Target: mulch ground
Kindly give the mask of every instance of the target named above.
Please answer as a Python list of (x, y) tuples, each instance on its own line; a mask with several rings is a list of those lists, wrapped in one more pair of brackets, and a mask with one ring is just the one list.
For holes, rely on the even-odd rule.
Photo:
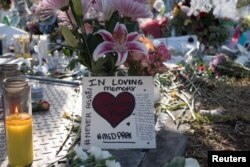
[[(224, 114), (219, 116), (201, 116), (195, 121), (189, 123), (190, 128), (184, 133), (189, 137), (188, 144), (187, 152), (186, 156), (196, 158), (199, 162), (202, 167), (207, 167), (207, 153), (210, 149), (212, 151), (227, 150), (250, 151), (250, 78), (245, 78), (243, 79), (230, 79), (226, 81), (220, 83), (213, 91), (217, 91), (222, 96), (214, 97), (217, 104), (224, 109)], [(210, 101), (203, 100), (200, 109), (210, 109), (217, 106)]]

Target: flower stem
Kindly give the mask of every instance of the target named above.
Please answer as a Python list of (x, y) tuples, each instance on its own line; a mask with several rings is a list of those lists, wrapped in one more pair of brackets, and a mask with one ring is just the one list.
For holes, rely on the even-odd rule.
[(54, 164), (67, 157), (67, 155), (64, 156), (57, 160), (47, 165), (49, 166), (46, 167), (53, 167), (54, 165)]
[[(71, 134), (73, 129), (75, 120), (73, 118), (72, 124), (70, 128), (69, 132), (66, 137), (64, 141), (57, 152), (56, 155), (58, 155), (63, 148), (66, 143), (70, 137)], [(73, 115), (73, 114), (72, 113), (72, 115)]]
[(74, 25), (69, 15), (68, 11), (65, 11), (70, 23), (71, 24), (73, 29), (74, 29)]
[[(91, 54), (88, 46), (87, 39), (85, 38), (87, 38), (86, 34), (86, 30), (84, 26), (84, 24), (81, 18), (80, 21), (80, 25), (78, 25), (80, 28), (82, 32), (82, 40), (79, 40), (82, 42), (83, 39), (83, 44), (85, 44), (88, 56), (88, 63), (85, 64), (91, 64), (91, 56), (90, 58)], [(75, 27), (72, 21), (68, 12), (69, 11), (65, 11), (71, 25), (74, 30), (75, 28)], [(92, 67), (87, 67), (90, 68)], [(79, 52), (78, 54), (80, 54)]]
[(78, 26), (81, 28), (83, 40), (85, 44), (88, 55), (89, 60), (88, 58), (89, 63), (86, 64), (91, 64), (91, 56), (90, 58), (91, 55), (90, 50), (88, 46), (87, 40), (87, 36), (86, 31), (83, 20), (81, 18), (80, 23), (81, 25)]
[(77, 134), (73, 142), (69, 148), (68, 147), (68, 152), (70, 152), (73, 148), (80, 140), (81, 134), (80, 135), (81, 131), (81, 128), (79, 127)]

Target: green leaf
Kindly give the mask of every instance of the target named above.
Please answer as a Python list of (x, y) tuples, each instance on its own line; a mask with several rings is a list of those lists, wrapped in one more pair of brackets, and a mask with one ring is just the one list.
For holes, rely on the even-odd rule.
[(126, 22), (125, 25), (127, 29), (128, 33), (135, 32), (135, 31), (138, 32), (139, 30), (139, 26), (138, 22), (130, 21), (128, 22)]
[(117, 10), (115, 13), (114, 11), (110, 19), (106, 22), (105, 26), (106, 28), (105, 29), (110, 32), (112, 33), (116, 24), (117, 23), (121, 22), (121, 19), (119, 14)]
[(77, 46), (77, 40), (75, 38), (73, 34), (69, 29), (65, 27), (61, 27), (61, 31), (63, 35), (63, 36), (66, 41), (71, 47), (76, 48)]
[(3, 18), (3, 23), (9, 26), (10, 26), (10, 23), (11, 21), (8, 15), (7, 17), (6, 14)]
[(92, 34), (88, 34), (87, 39), (87, 44), (88, 42), (90, 52), (93, 53), (96, 47), (102, 42), (103, 42), (103, 41), (100, 35), (98, 34), (94, 35)]
[(185, 158), (183, 157), (175, 157), (174, 159), (170, 161), (170, 163), (164, 165), (163, 167), (184, 167), (185, 163)]
[(72, 56), (73, 52), (74, 51), (68, 48), (64, 47), (63, 50), (64, 55), (67, 57), (68, 57)]
[(73, 8), (74, 11), (76, 15), (82, 17), (83, 15), (82, 7), (81, 0), (72, 0)]
[(68, 69), (73, 70), (79, 62), (79, 60), (78, 59), (75, 59), (71, 60), (67, 66), (67, 68), (70, 68)]
[(96, 19), (94, 19), (88, 22), (88, 23), (92, 25), (93, 27), (93, 32), (97, 32), (98, 30), (106, 28), (102, 25), (104, 24), (100, 24), (100, 22)]
[(104, 59), (102, 58), (100, 58), (96, 61), (95, 62), (92, 58), (91, 63), (91, 67), (93, 68), (90, 69), (93, 74), (94, 72), (94, 75), (99, 75), (101, 72), (103, 74), (105, 70), (104, 69), (104, 64), (103, 66), (104, 62)]
[(110, 54), (106, 54), (106, 56), (98, 59), (97, 61), (92, 60), (92, 64), (91, 65), (92, 69), (91, 69), (92, 71), (91, 72), (98, 76), (98, 75), (113, 76), (115, 73), (117, 69), (117, 67), (115, 65), (116, 59), (117, 57), (113, 55), (112, 54), (111, 52)]
[(79, 63), (85, 66), (89, 69), (91, 69), (91, 61), (88, 54), (86, 54), (82, 52), (77, 52), (77, 55)]
[(109, 74), (114, 74), (115, 70), (116, 72), (117, 66), (116, 68), (115, 64), (117, 60), (117, 53), (110, 53), (105, 55), (107, 56), (103, 59), (105, 59), (104, 63), (105, 62), (104, 64), (106, 72)]
[[(74, 9), (74, 5), (73, 0), (70, 0), (69, 3), (72, 13), (73, 16), (75, 20), (78, 25), (78, 27), (81, 27), (82, 25), (82, 14), (80, 17)], [(79, 1), (81, 0), (77, 0)]]

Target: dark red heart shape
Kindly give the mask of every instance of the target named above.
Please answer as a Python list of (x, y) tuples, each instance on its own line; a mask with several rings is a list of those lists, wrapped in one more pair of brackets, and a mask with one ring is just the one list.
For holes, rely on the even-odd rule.
[(113, 128), (114, 128), (118, 125), (125, 119), (131, 115), (135, 107), (135, 99), (132, 93), (126, 92), (119, 93), (116, 97), (110, 93), (106, 92), (102, 92), (100, 93), (99, 93), (94, 97), (92, 105), (95, 111), (102, 117), (107, 121), (108, 121)]

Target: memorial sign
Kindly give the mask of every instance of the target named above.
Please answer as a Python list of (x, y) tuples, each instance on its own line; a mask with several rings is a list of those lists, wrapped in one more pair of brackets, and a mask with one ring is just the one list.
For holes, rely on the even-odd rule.
[(155, 137), (154, 106), (153, 99), (154, 93), (153, 77), (145, 77), (134, 77), (85, 77), (83, 80), (83, 106), (82, 113), (81, 136), (81, 144), (85, 150), (93, 146), (108, 149), (131, 148), (156, 148)]

